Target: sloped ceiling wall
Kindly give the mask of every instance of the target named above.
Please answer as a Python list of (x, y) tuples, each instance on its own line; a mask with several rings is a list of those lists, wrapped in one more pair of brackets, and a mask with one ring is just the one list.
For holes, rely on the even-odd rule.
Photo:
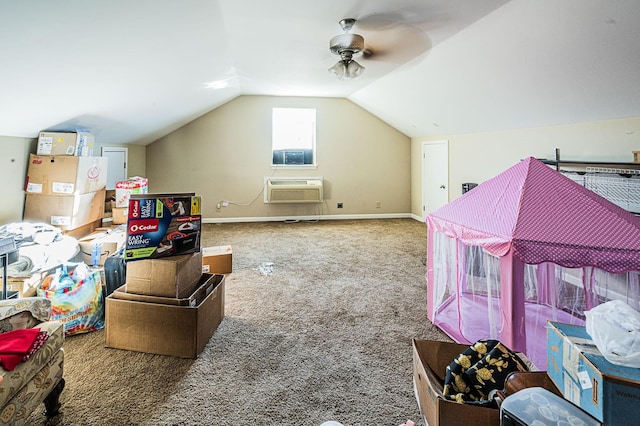
[[(640, 112), (640, 42), (640, 3), (636, 0), (473, 0), (326, 0), (319, 2), (244, 0), (156, 0), (92, 2), (81, 0), (35, 0), (0, 3), (0, 52), (5, 64), (0, 69), (0, 135), (33, 138), (42, 129), (89, 128), (103, 144), (130, 143), (147, 144), (241, 95), (347, 97), (412, 138), (416, 137), (639, 116)], [(328, 49), (329, 38), (342, 32), (337, 22), (346, 16), (359, 19), (353, 31), (363, 34), (375, 55), (358, 59), (367, 68), (362, 77), (347, 82), (334, 80), (326, 71), (337, 59)]]

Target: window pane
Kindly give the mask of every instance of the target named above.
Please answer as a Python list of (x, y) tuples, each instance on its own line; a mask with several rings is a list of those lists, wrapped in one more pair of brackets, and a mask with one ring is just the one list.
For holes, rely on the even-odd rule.
[(315, 138), (315, 127), (316, 109), (287, 108), (273, 108), (272, 125), (272, 142), (273, 164), (314, 164)]

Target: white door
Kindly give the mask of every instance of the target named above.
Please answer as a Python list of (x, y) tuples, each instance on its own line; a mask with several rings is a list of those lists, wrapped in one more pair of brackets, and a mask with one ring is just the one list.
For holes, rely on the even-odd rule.
[(107, 181), (106, 189), (115, 189), (115, 183), (119, 181), (126, 180), (127, 174), (128, 148), (118, 147), (102, 147), (101, 155), (108, 158)]
[(444, 141), (422, 142), (422, 219), (426, 219), (426, 214), (435, 210), (448, 203), (449, 199), (448, 176), (448, 141)]

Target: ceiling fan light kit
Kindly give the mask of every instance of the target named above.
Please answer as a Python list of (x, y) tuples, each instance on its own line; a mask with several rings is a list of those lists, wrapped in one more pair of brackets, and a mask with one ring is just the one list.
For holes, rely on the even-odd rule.
[(330, 74), (341, 80), (347, 80), (358, 77), (366, 69), (353, 59), (353, 56), (364, 50), (364, 39), (361, 35), (347, 33), (353, 26), (356, 20), (350, 19), (344, 19), (339, 22), (345, 33), (331, 38), (329, 46), (332, 53), (340, 56), (340, 60), (328, 70)]

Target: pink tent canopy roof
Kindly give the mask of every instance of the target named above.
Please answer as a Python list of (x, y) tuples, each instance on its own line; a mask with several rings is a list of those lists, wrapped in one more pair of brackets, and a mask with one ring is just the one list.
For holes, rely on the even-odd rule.
[(574, 182), (540, 161), (529, 157), (430, 214), (426, 218), (427, 226), (450, 237), (461, 240), (464, 244), (480, 246), (496, 256), (503, 256), (513, 249), (514, 255), (526, 263), (533, 264), (552, 262), (565, 267), (577, 267), (592, 266), (614, 273), (640, 269), (640, 218)]

